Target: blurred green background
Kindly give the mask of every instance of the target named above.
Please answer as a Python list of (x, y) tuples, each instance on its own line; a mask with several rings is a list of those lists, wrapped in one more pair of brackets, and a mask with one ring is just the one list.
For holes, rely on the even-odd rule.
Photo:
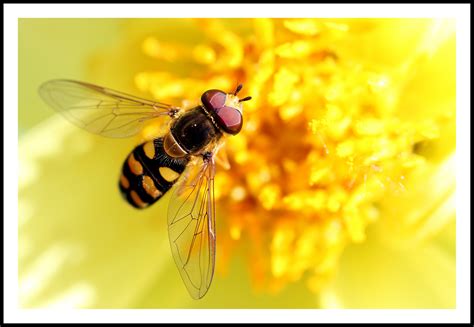
[(43, 104), (37, 91), (40, 84), (50, 79), (59, 78), (65, 78), (87, 80), (91, 56), (98, 50), (107, 48), (119, 40), (120, 20), (114, 19), (19, 19), (19, 128), (20, 137), (28, 130), (46, 118), (54, 114), (52, 109)]

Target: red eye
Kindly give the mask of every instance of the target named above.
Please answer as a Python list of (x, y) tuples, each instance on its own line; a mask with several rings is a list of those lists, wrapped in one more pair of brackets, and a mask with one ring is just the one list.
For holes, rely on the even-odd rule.
[(214, 117), (216, 123), (221, 130), (225, 132), (234, 135), (241, 131), (242, 125), (242, 116), (239, 110), (233, 107), (225, 106), (227, 94), (219, 90), (212, 89), (214, 90), (209, 90), (204, 93), (201, 98), (202, 103), (208, 113)]
[(214, 90), (209, 90), (204, 93), (201, 98), (201, 100), (203, 104), (208, 111), (215, 111), (223, 107), (225, 103), (226, 99), (226, 93), (222, 92), (223, 91), (212, 89)]
[(239, 133), (242, 127), (243, 122), (241, 113), (237, 109), (230, 107), (225, 106), (218, 110), (216, 119), (218, 124), (225, 132), (233, 135)]

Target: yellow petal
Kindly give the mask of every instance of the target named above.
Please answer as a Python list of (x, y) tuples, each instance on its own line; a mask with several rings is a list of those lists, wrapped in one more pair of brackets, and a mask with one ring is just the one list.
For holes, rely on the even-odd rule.
[[(22, 307), (42, 307), (57, 306), (95, 308), (110, 308), (127, 307), (157, 275), (174, 265), (169, 248), (166, 229), (165, 203), (156, 204), (154, 208), (143, 211), (134, 210), (121, 198), (118, 187), (121, 165), (135, 144), (133, 139), (119, 141), (93, 136), (73, 126), (61, 117), (54, 117), (23, 136), (19, 148), (20, 163), (19, 214), (19, 285), (20, 303)], [(179, 279), (173, 285), (177, 288), (182, 287)]]
[(329, 308), (361, 308), (372, 309), (376, 308), (393, 309), (417, 308), (415, 309), (456, 308), (456, 283), (455, 256), (434, 244), (430, 244), (406, 249), (388, 246), (370, 237), (366, 243), (356, 246), (349, 247), (342, 256), (333, 284), (321, 293), (321, 306)]
[(411, 246), (430, 239), (438, 233), (446, 226), (455, 219), (456, 210), (455, 201), (456, 179), (456, 172), (455, 157), (454, 153), (441, 164), (426, 164), (429, 166), (418, 170), (404, 182), (403, 191), (398, 194), (387, 197), (382, 203), (381, 209), (384, 213), (384, 219), (380, 226), (381, 232), (387, 235), (386, 240), (393, 240), (403, 243), (409, 243), (404, 246)]

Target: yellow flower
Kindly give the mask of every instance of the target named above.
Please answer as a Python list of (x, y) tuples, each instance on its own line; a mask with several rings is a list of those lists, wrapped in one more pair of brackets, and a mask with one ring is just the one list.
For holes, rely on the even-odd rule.
[[(240, 82), (244, 83), (242, 94), (254, 97), (244, 107), (244, 128), (238, 136), (227, 138), (226, 149), (232, 168), (217, 170), (216, 184), (218, 231), (217, 278), (208, 297), (214, 292), (221, 301), (204, 299), (204, 307), (450, 307), (455, 303), (455, 273), (452, 229), (454, 225), (455, 81), (455, 35), (452, 21), (420, 19), (265, 19), (243, 20), (198, 19), (173, 21), (164, 20), (128, 21), (129, 40), (124, 45), (95, 57), (90, 75), (112, 87), (132, 81), (139, 91), (161, 101), (189, 106), (196, 103), (203, 92), (211, 87), (231, 91)], [(127, 285), (124, 273), (138, 273), (143, 290), (105, 289), (85, 306), (156, 306), (191, 305), (180, 295), (166, 305), (159, 296), (171, 288), (168, 274), (175, 273), (171, 267), (161, 269), (158, 262), (150, 264), (149, 259), (157, 248), (166, 253), (166, 233), (151, 212), (137, 214), (115, 203), (115, 172), (94, 183), (85, 180), (76, 188), (70, 189), (79, 174), (55, 180), (60, 176), (35, 174), (35, 167), (45, 154), (24, 158), (21, 162), (32, 163), (24, 171), (45, 181), (49, 191), (39, 197), (29, 181), (21, 192), (32, 192), (20, 209), (32, 212), (39, 201), (59, 188), (73, 194), (81, 189), (82, 201), (95, 198), (96, 204), (83, 204), (84, 212), (74, 214), (78, 220), (86, 216), (84, 233), (91, 235), (85, 255), (94, 249), (100, 249), (97, 260), (104, 270), (94, 285)], [(112, 141), (96, 139), (79, 132), (70, 132), (73, 145), (69, 160), (79, 173), (105, 171), (125, 157), (127, 149), (107, 149)], [(259, 295), (252, 296), (250, 290), (242, 291), (235, 276), (246, 280), (240, 264), (237, 275), (231, 272), (238, 257), (244, 260)], [(105, 246), (90, 232), (96, 224), (117, 233), (104, 239), (113, 244), (112, 239), (123, 235), (120, 228), (128, 235), (118, 248)], [(30, 286), (25, 291), (25, 305), (44, 305), (44, 300), (35, 301)], [(82, 162), (73, 153), (100, 156), (100, 163)], [(59, 242), (53, 255), (68, 263), (63, 245)], [(153, 294), (143, 291), (154, 278), (158, 278)], [(165, 36), (166, 27), (172, 26), (178, 31), (190, 32)], [(243, 300), (265, 295), (265, 304)], [(222, 301), (231, 290), (242, 298)], [(114, 303), (114, 294), (127, 294), (128, 298)], [(43, 214), (53, 211), (55, 200), (51, 199)], [(113, 271), (101, 260), (116, 260)], [(161, 216), (165, 205), (160, 203), (154, 212)], [(144, 216), (140, 223), (129, 219), (131, 215)], [(289, 294), (297, 294), (291, 302), (282, 300)], [(66, 203), (77, 207), (71, 194)], [(63, 198), (59, 208), (68, 211)], [(81, 281), (73, 273), (68, 280)], [(31, 139), (24, 144), (39, 146)], [(130, 140), (129, 149), (139, 140)], [(25, 277), (27, 286), (35, 283)], [(81, 294), (88, 294), (84, 283)], [(97, 201), (101, 193), (105, 201)]]

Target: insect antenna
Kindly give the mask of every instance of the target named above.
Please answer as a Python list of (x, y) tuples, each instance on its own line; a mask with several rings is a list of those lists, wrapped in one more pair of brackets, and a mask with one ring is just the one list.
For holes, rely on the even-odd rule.
[(239, 99), (239, 102), (242, 102), (247, 101), (252, 99), (252, 97), (250, 96), (248, 96), (242, 99)]
[(234, 95), (237, 95), (240, 90), (242, 89), (243, 85), (244, 84), (239, 84), (236, 89), (234, 93)]

